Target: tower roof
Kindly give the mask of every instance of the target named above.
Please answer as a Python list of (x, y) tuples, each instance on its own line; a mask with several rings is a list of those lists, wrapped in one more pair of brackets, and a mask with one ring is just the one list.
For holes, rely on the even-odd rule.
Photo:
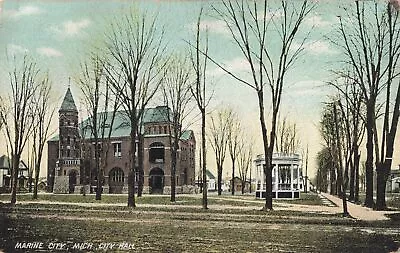
[(70, 90), (70, 88), (68, 88), (63, 101), (61, 107), (59, 111), (70, 111), (77, 112), (77, 108), (74, 101), (72, 94)]

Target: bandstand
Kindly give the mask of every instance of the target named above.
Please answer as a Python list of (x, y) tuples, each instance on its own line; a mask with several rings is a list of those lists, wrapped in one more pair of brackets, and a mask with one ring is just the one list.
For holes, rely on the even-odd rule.
[[(303, 185), (301, 167), (301, 162), (300, 155), (296, 154), (274, 153), (272, 159), (272, 164), (273, 168), (272, 175), (272, 194), (273, 198), (300, 198), (300, 193), (303, 189)], [(265, 198), (266, 192), (265, 174), (264, 173), (263, 167), (265, 163), (264, 155), (258, 155), (254, 161), (256, 166), (256, 198)]]

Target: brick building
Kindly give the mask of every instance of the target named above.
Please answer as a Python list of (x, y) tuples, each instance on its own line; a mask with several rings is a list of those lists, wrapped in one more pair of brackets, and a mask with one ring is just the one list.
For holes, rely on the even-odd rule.
[[(57, 193), (79, 192), (83, 186), (91, 186), (91, 190), (96, 189), (97, 175), (95, 163), (95, 148), (99, 149), (101, 165), (103, 169), (103, 193), (126, 193), (128, 189), (128, 174), (130, 167), (130, 122), (125, 111), (117, 111), (112, 121), (112, 112), (99, 113), (97, 118), (106, 118), (105, 130), (107, 138), (101, 140), (96, 144), (93, 139), (92, 132), (88, 130), (89, 118), (78, 125), (78, 111), (69, 87), (59, 111), (59, 134), (48, 141), (48, 183), (49, 191)], [(136, 180), (143, 179), (143, 193), (169, 193), (171, 182), (171, 150), (170, 146), (172, 122), (169, 108), (162, 106), (152, 108), (147, 108), (140, 123), (140, 133), (136, 140), (136, 171)], [(193, 131), (187, 130), (182, 133), (179, 142), (178, 158), (176, 172), (176, 193), (189, 193), (194, 192), (195, 164), (195, 148), (196, 144)], [(143, 168), (143, 176), (139, 177), (139, 168)], [(112, 124), (110, 138), (107, 137)]]

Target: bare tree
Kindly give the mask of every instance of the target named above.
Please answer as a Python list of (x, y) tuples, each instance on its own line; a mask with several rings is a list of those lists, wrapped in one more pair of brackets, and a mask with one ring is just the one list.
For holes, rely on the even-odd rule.
[[(143, 169), (141, 165), (136, 168), (137, 164), (136, 153), (136, 141), (139, 134), (140, 120), (143, 116), (146, 107), (154, 96), (161, 84), (163, 79), (166, 62), (163, 57), (165, 53), (166, 48), (163, 42), (164, 34), (164, 30), (159, 28), (156, 17), (149, 17), (145, 14), (138, 14), (133, 11), (127, 14), (117, 21), (111, 24), (110, 32), (106, 34), (106, 53), (107, 57), (105, 67), (105, 71), (110, 82), (110, 87), (121, 103), (131, 127), (130, 138), (130, 168), (128, 176), (128, 206), (135, 207), (135, 174), (143, 175)], [(140, 197), (143, 184), (143, 178), (139, 178), (138, 183), (138, 194)]]
[(397, 66), (399, 57), (400, 43), (399, 37), (400, 33), (398, 21), (398, 11), (393, 7), (391, 2), (388, 1), (385, 9), (380, 2), (355, 1), (354, 5), (354, 9), (348, 8), (345, 19), (339, 16), (340, 22), (339, 31), (340, 41), (336, 42), (344, 52), (345, 59), (344, 63), (350, 66), (355, 72), (355, 76), (350, 78), (354, 78), (354, 82), (360, 87), (366, 108), (366, 127), (367, 141), (366, 146), (367, 150), (366, 169), (366, 194), (365, 205), (369, 207), (374, 207), (373, 192), (373, 176), (374, 150), (377, 169), (378, 184), (377, 189), (377, 209), (385, 209), (385, 204), (384, 197), (385, 177), (391, 164), (393, 152), (394, 134), (397, 127), (397, 117), (394, 113), (390, 124), (393, 131), (389, 130), (389, 103), (386, 103), (383, 127), (381, 143), (381, 153), (379, 152), (378, 135), (376, 126), (377, 110), (377, 104), (379, 95), (386, 89), (386, 99), (390, 95), (393, 81), (399, 74)]
[[(226, 67), (210, 58), (210, 60), (236, 80), (250, 88), (256, 93), (258, 100), (259, 113), (265, 160), (264, 172), (266, 180), (266, 195), (265, 210), (272, 210), (272, 155), (275, 144), (276, 134), (277, 117), (281, 103), (282, 91), (285, 85), (285, 79), (289, 70), (297, 60), (302, 50), (305, 40), (304, 38), (298, 47), (293, 43), (297, 37), (303, 23), (308, 15), (313, 9), (315, 5), (310, 1), (289, 1), (281, 0), (279, 10), (272, 12), (268, 1), (222, 0), (222, 8), (213, 8), (219, 17), (224, 21), (231, 34), (232, 38), (247, 62), (249, 67), (251, 76), (248, 80), (232, 72)], [(265, 119), (265, 106), (264, 89), (269, 88), (271, 99), (271, 104), (272, 110), (270, 122), (271, 128), (268, 137), (267, 125)], [(269, 36), (278, 36), (280, 42), (278, 48), (272, 46), (268, 43)], [(271, 25), (277, 34), (270, 35)]]
[[(362, 100), (362, 93), (358, 86), (354, 84), (353, 80), (346, 76), (342, 78), (344, 82), (340, 85), (338, 81), (329, 83), (336, 88), (340, 99), (338, 105), (344, 129), (343, 146), (345, 157), (345, 174), (346, 188), (348, 183), (350, 192), (349, 199), (358, 201), (359, 162), (360, 156), (359, 147), (363, 139), (365, 129), (362, 114), (364, 111)], [(350, 170), (350, 180), (348, 173)]]
[(240, 142), (242, 135), (242, 130), (241, 126), (240, 121), (236, 113), (233, 113), (232, 116), (228, 131), (228, 144), (229, 152), (232, 164), (232, 173), (231, 188), (231, 192), (233, 196), (235, 192), (234, 182), (235, 174), (235, 169), (238, 157), (240, 153), (240, 151), (242, 147), (242, 143)]
[(51, 133), (50, 131), (50, 127), (53, 117), (55, 113), (55, 107), (51, 105), (50, 97), (51, 87), (49, 81), (46, 76), (41, 82), (37, 92), (33, 98), (34, 108), (33, 119), (32, 119), (34, 123), (32, 135), (33, 139), (33, 150), (34, 180), (33, 199), (37, 199), (39, 178), (44, 147)]
[(298, 151), (300, 144), (300, 140), (298, 134), (297, 127), (295, 123), (291, 123), (287, 118), (288, 117), (284, 117), (282, 121), (278, 122), (277, 128), (276, 141), (276, 149), (275, 149), (277, 152), (289, 154), (298, 152)]
[(42, 81), (40, 75), (40, 71), (33, 59), (25, 55), (21, 63), (19, 63), (14, 57), (14, 67), (9, 73), (9, 77), (11, 93), (7, 96), (0, 96), (0, 115), (2, 123), (3, 124), (8, 146), (11, 154), (12, 166), (11, 170), (12, 174), (11, 204), (16, 204), (16, 199), (19, 171), (19, 166), (22, 154), (34, 127), (34, 101), (35, 93), (37, 92)]
[(344, 174), (343, 167), (343, 157), (342, 159), (343, 154), (341, 141), (343, 132), (343, 126), (339, 123), (337, 105), (336, 100), (333, 104), (334, 127), (335, 131), (335, 147), (336, 153), (335, 151), (336, 156), (335, 158), (338, 164), (338, 176), (339, 194), (341, 195), (343, 206), (343, 216), (349, 216), (349, 214), (347, 208), (346, 188), (347, 184), (346, 180), (343, 179)]
[[(242, 146), (241, 144), (242, 147), (239, 152), (238, 162), (238, 166), (239, 176), (241, 180), (241, 190), (242, 194), (244, 194), (246, 185), (246, 182), (248, 182), (248, 175), (251, 169), (253, 153), (253, 142), (249, 141), (249, 140), (245, 143), (244, 139), (241, 140)], [(251, 187), (251, 178), (250, 180), (250, 189)]]
[(305, 167), (304, 184), (304, 192), (307, 193), (308, 191), (308, 169), (309, 153), (309, 145), (307, 144), (306, 146), (305, 155), (302, 156), (303, 160), (305, 157)]
[(320, 152), (318, 160), (319, 160), (321, 173), (319, 174), (321, 175), (325, 174), (325, 170), (329, 170), (326, 173), (329, 174), (329, 182), (330, 194), (334, 195), (338, 194), (337, 174), (338, 166), (336, 158), (336, 143), (335, 124), (333, 112), (333, 103), (326, 103), (323, 109), (320, 124), (320, 134), (324, 141), (323, 148)]
[(188, 57), (177, 57), (172, 59), (167, 69), (167, 74), (163, 83), (163, 94), (165, 103), (170, 110), (167, 110), (168, 114), (168, 119), (172, 119), (172, 130), (169, 126), (169, 136), (171, 151), (171, 198), (171, 202), (175, 202), (176, 188), (176, 174), (179, 145), (179, 141), (182, 134), (182, 127), (184, 119), (188, 116), (188, 106), (193, 97), (190, 91), (191, 81), (193, 68), (190, 66)]
[[(104, 177), (104, 170), (106, 166), (109, 147), (109, 142), (113, 127), (113, 124), (118, 106), (118, 102), (116, 98), (112, 107), (112, 100), (110, 90), (110, 85), (105, 74), (103, 61), (98, 54), (92, 54), (89, 61), (82, 64), (81, 67), (81, 73), (78, 81), (79, 87), (83, 95), (86, 109), (89, 117), (84, 123), (83, 127), (90, 131), (90, 135), (95, 144), (94, 151), (96, 182), (96, 200), (101, 200), (101, 196)], [(111, 108), (112, 112), (108, 112)]]
[[(208, 209), (207, 192), (207, 176), (206, 169), (207, 171), (206, 157), (207, 153), (206, 146), (206, 134), (205, 130), (206, 124), (206, 109), (209, 102), (212, 96), (207, 97), (207, 90), (206, 92), (207, 84), (206, 74), (208, 59), (208, 35), (206, 34), (204, 40), (201, 36), (200, 29), (201, 20), (203, 13), (203, 9), (201, 9), (198, 17), (196, 31), (196, 43), (194, 47), (194, 51), (191, 55), (192, 66), (193, 66), (196, 78), (194, 85), (191, 88), (191, 92), (194, 99), (200, 112), (201, 116), (201, 146), (200, 150), (202, 151), (201, 158), (202, 159), (200, 164), (201, 168), (202, 182), (202, 189), (203, 193), (202, 204), (203, 209)], [(204, 42), (204, 46), (200, 45)], [(204, 55), (204, 57), (200, 56)]]
[(223, 165), (226, 157), (226, 153), (228, 148), (229, 138), (229, 130), (231, 123), (233, 115), (233, 111), (230, 109), (222, 109), (218, 111), (213, 115), (211, 115), (210, 120), (211, 122), (209, 128), (209, 141), (214, 152), (216, 160), (217, 170), (217, 175), (218, 195), (221, 195), (222, 191), (222, 179)]

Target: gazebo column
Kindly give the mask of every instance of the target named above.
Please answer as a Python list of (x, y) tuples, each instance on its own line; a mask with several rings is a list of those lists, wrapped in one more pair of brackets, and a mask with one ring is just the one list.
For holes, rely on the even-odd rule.
[(277, 163), (275, 166), (275, 197), (276, 199), (278, 195), (279, 185), (279, 166)]
[(290, 177), (291, 181), (290, 179), (291, 191), (291, 195), (293, 199), (294, 197), (294, 169), (293, 162), (290, 166), (291, 178)]

